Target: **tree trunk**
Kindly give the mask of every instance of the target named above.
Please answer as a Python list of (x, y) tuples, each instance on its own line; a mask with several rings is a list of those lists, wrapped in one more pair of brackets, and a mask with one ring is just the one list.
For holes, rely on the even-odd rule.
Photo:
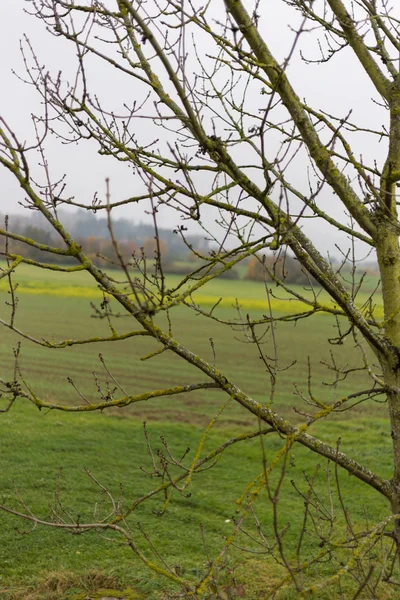
[[(395, 349), (399, 351), (400, 357), (400, 251), (397, 232), (391, 215), (386, 214), (382, 218), (379, 227), (381, 235), (376, 247), (381, 276), (385, 331), (387, 337)], [(400, 514), (400, 365), (399, 360), (390, 359), (381, 355), (379, 357), (385, 384), (387, 388), (387, 397), (393, 447), (393, 462), (392, 495), (391, 502), (393, 514)], [(400, 560), (400, 518), (394, 522), (394, 534)]]

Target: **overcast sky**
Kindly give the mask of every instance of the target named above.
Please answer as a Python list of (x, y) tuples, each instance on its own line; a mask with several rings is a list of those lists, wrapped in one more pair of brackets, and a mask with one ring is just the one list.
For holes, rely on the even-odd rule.
[[(74, 49), (64, 41), (51, 36), (37, 19), (24, 13), (24, 8), (30, 5), (23, 0), (0, 0), (0, 40), (2, 93), (0, 97), (0, 113), (22, 139), (29, 139), (32, 134), (30, 114), (40, 109), (37, 93), (17, 78), (12, 71), (24, 78), (24, 67), (20, 50), (20, 41), (25, 33), (29, 38), (40, 62), (54, 72), (63, 69), (66, 80), (72, 72)], [(366, 75), (349, 51), (339, 53), (331, 62), (321, 65), (313, 64), (306, 67), (300, 58), (300, 50), (307, 57), (316, 59), (319, 55), (315, 35), (303, 36), (295, 51), (288, 74), (298, 94), (317, 110), (321, 109), (344, 117), (353, 107), (358, 123), (366, 127), (380, 128), (387, 123), (387, 113), (375, 103), (378, 98)], [(70, 193), (74, 194), (76, 200), (90, 204), (96, 190), (103, 196), (105, 177), (111, 177), (113, 201), (135, 193), (135, 180), (125, 166), (109, 158), (100, 157), (94, 148), (86, 145), (63, 147), (51, 145), (51, 169), (55, 178), (67, 173)], [(265, 4), (265, 14), (261, 19), (261, 26), (264, 36), (278, 59), (282, 61), (287, 55), (293, 43), (293, 30), (298, 27), (301, 19), (295, 11), (289, 8), (280, 0), (262, 2), (260, 8)], [(23, 199), (11, 176), (0, 169), (0, 182), (1, 212), (21, 212), (18, 202)], [(384, 163), (386, 149), (385, 143), (370, 145), (362, 134), (354, 137), (356, 155), (362, 155), (366, 162), (377, 161), (378, 167)], [(325, 253), (327, 249), (332, 251), (339, 238), (319, 223), (311, 222), (304, 227)], [(127, 89), (122, 83), (103, 90), (108, 102), (123, 96)], [(137, 221), (149, 219), (144, 212), (135, 207), (125, 209), (124, 215), (132, 217)], [(326, 193), (326, 206), (336, 216), (340, 215), (341, 208), (332, 195)], [(162, 225), (173, 228), (177, 223), (177, 215), (165, 213)], [(212, 0), (216, 16), (224, 14), (223, 0)], [(100, 82), (103, 74), (100, 66), (98, 71), (92, 74), (95, 81)], [(146, 122), (139, 122), (140, 134), (146, 136)], [(304, 169), (293, 175), (301, 183), (304, 178)], [(214, 217), (210, 218), (210, 228)]]

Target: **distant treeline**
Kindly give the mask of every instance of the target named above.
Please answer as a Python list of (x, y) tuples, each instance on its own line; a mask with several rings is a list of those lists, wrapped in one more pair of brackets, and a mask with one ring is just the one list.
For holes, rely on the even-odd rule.
[[(131, 260), (133, 255), (139, 261), (143, 255), (149, 260), (155, 259), (159, 249), (161, 253), (163, 263), (165, 267), (170, 266), (177, 262), (190, 260), (192, 253), (187, 244), (199, 252), (208, 253), (208, 241), (201, 235), (186, 235), (186, 245), (181, 236), (172, 230), (159, 228), (158, 244), (155, 238), (154, 226), (143, 223), (136, 224), (128, 219), (121, 218), (113, 221), (113, 233), (118, 243), (119, 251), (125, 261)], [(111, 240), (106, 218), (89, 213), (59, 211), (59, 217), (65, 228), (93, 261), (99, 266), (112, 265), (117, 259), (115, 248)], [(39, 212), (31, 212), (29, 216), (23, 215), (10, 215), (8, 227), (10, 231), (31, 239), (39, 243), (54, 247), (64, 247), (64, 242)], [(33, 260), (60, 263), (71, 262), (72, 258), (52, 253), (44, 252), (20, 241), (9, 240), (9, 252), (22, 255)], [(0, 215), (0, 219), (4, 225), (4, 216)]]
[(288, 254), (277, 255), (272, 253), (267, 255), (254, 256), (249, 260), (247, 268), (247, 279), (258, 281), (271, 281), (277, 279), (289, 284), (310, 285), (320, 285), (311, 275), (310, 276), (296, 259)]
[[(125, 262), (140, 261), (144, 256), (151, 265), (155, 261), (159, 250), (165, 272), (182, 274), (186, 275), (200, 266), (201, 262), (194, 255), (189, 246), (202, 254), (210, 256), (211, 248), (207, 239), (200, 235), (186, 235), (186, 245), (180, 234), (176, 234), (172, 229), (159, 228), (158, 243), (155, 238), (154, 228), (151, 224), (141, 223), (137, 224), (126, 218), (113, 220), (113, 233), (117, 241), (120, 254)], [(82, 247), (87, 256), (97, 265), (102, 267), (118, 265), (118, 258), (111, 239), (106, 218), (97, 216), (89, 212), (75, 212), (59, 211), (59, 217), (65, 228)], [(223, 273), (221, 277), (229, 279), (247, 279), (257, 281), (271, 281), (276, 278), (286, 282), (303, 285), (319, 285), (310, 275), (306, 273), (297, 260), (288, 254), (275, 254), (270, 252), (264, 255), (260, 254), (243, 261), (240, 267), (235, 267)], [(9, 220), (9, 230), (39, 243), (54, 247), (63, 247), (63, 241), (40, 213), (31, 211), (30, 215), (10, 215)], [(9, 252), (22, 255), (37, 261), (65, 264), (75, 261), (71, 257), (45, 252), (17, 240), (9, 240)], [(0, 214), (0, 219), (4, 225), (4, 215)], [(219, 269), (221, 265), (216, 265), (213, 269)]]

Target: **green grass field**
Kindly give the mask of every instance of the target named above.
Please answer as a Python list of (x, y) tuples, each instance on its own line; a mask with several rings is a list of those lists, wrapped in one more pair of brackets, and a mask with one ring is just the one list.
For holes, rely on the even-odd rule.
[[(64, 468), (60, 488), (64, 509), (84, 522), (92, 520), (94, 507), (101, 500), (97, 488), (84, 472), (85, 467), (116, 496), (122, 483), (124, 506), (156, 485), (140, 468), (152, 469), (141, 424), (147, 420), (154, 449), (161, 448), (160, 435), (165, 436), (172, 451), (178, 455), (190, 446), (189, 463), (208, 423), (215, 416), (224, 399), (219, 391), (201, 390), (190, 394), (154, 400), (98, 414), (70, 414), (40, 411), (22, 401), (1, 417), (2, 449), (0, 460), (2, 503), (18, 507), (15, 490), (33, 511), (45, 518), (54, 497), (59, 468)], [(0, 597), (7, 599), (87, 598), (86, 591), (94, 587), (125, 589), (125, 597), (161, 598), (167, 582), (149, 572), (127, 547), (94, 534), (72, 536), (62, 532), (39, 527), (28, 533), (30, 525), (0, 512)], [(162, 499), (149, 502), (135, 510), (128, 524), (144, 553), (155, 558), (137, 523), (141, 525), (167, 562), (190, 579), (203, 571), (206, 559), (199, 527), (203, 523), (208, 550), (214, 556), (223, 546), (225, 537), (232, 533), (236, 502), (248, 484), (263, 470), (260, 442), (253, 439), (231, 447), (214, 468), (194, 477), (188, 499), (175, 492), (166, 514), (157, 517), (153, 511), (161, 507)], [(125, 341), (49, 350), (22, 339), (21, 372), (38, 396), (61, 404), (80, 400), (67, 378), (71, 378), (89, 399), (96, 399), (96, 384), (92, 372), (104, 381), (99, 351), (117, 380), (130, 394), (198, 381), (199, 375), (168, 352), (144, 362), (139, 358), (158, 348), (153, 340), (133, 338)], [(364, 371), (355, 371), (337, 386), (328, 385), (334, 378), (329, 366), (333, 359), (344, 368), (362, 365), (350, 339), (342, 346), (329, 345), (324, 340), (335, 337), (335, 320), (323, 315), (295, 323), (278, 323), (276, 331), (280, 366), (294, 365), (279, 374), (274, 402), (276, 410), (298, 423), (302, 418), (293, 411), (308, 408), (294, 391), (308, 392), (308, 356), (312, 365), (313, 394), (325, 403), (371, 385)], [(101, 302), (101, 295), (83, 273), (61, 274), (21, 267), (16, 326), (34, 337), (58, 340), (110, 334), (105, 322), (91, 317), (90, 301)], [(213, 338), (216, 366), (260, 403), (270, 401), (270, 379), (253, 345), (246, 342), (241, 333), (199, 316), (183, 306), (171, 310), (174, 337), (208, 360), (215, 360), (209, 339)], [(312, 432), (333, 445), (342, 437), (341, 449), (387, 478), (391, 473), (391, 444), (385, 404), (370, 401), (315, 426)], [(201, 301), (208, 305), (220, 297), (229, 298), (219, 310), (219, 318), (234, 319), (233, 299), (237, 297), (244, 310), (256, 319), (268, 310), (263, 284), (227, 280), (211, 282)], [(296, 445), (280, 501), (280, 523), (291, 521), (285, 544), (293, 548), (303, 518), (302, 501), (289, 483), (293, 478), (301, 488), (305, 483), (303, 471), (312, 474), (318, 460)], [(351, 516), (360, 527), (365, 526), (365, 507), (370, 521), (379, 521), (391, 511), (378, 495), (344, 473), (340, 484)], [(276, 574), (257, 554), (244, 555), (233, 547), (228, 553), (227, 566), (245, 586), (247, 598), (258, 598), (255, 590)], [(257, 428), (259, 423), (239, 406), (228, 404), (206, 441), (203, 453), (235, 436)], [(18, 335), (3, 327), (0, 354), (3, 379), (11, 378)], [(263, 491), (256, 511), (270, 533), (271, 511)], [(266, 459), (271, 460), (283, 445), (279, 437), (266, 437)], [(10, 309), (5, 303), (9, 298), (3, 281), (0, 290), (0, 318), (6, 319)], [(128, 331), (132, 325), (129, 318), (115, 321), (118, 332)], [(326, 464), (323, 460), (319, 486), (324, 495)], [(264, 352), (272, 352), (271, 334), (266, 333)], [(283, 591), (279, 598), (298, 597)], [(319, 598), (333, 598), (321, 590)], [(241, 536), (239, 545), (247, 543)]]
[[(20, 292), (26, 294), (65, 297), (75, 297), (92, 299), (101, 298), (101, 293), (86, 272), (62, 273), (21, 264), (18, 268), (18, 280)], [(194, 294), (194, 298), (200, 305), (213, 306), (218, 300), (222, 298), (220, 306), (224, 308), (230, 308), (235, 305), (237, 299), (243, 310), (266, 311), (269, 307), (264, 284), (243, 279), (238, 280), (214, 279), (201, 288)], [(287, 313), (305, 310), (305, 305), (294, 299), (287, 303), (288, 295), (284, 290), (280, 289), (276, 293), (271, 295), (269, 299), (273, 310)], [(363, 306), (379, 282), (376, 276), (368, 275), (364, 278), (362, 287), (358, 293), (356, 302), (359, 307)], [(172, 289), (176, 287), (181, 280), (181, 276), (175, 275), (166, 275), (166, 287)], [(315, 288), (320, 304), (331, 304), (327, 294), (321, 289)], [(374, 314), (377, 319), (382, 318), (382, 308), (379, 293), (374, 303), (375, 307)], [(299, 286), (291, 286), (305, 297), (312, 298), (312, 293)], [(0, 283), (0, 291), (8, 289), (7, 281), (3, 279)], [(350, 275), (345, 279), (350, 283)]]

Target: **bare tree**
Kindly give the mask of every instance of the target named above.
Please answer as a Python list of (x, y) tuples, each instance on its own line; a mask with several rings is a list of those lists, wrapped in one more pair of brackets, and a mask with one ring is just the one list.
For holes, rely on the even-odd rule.
[[(40, 340), (16, 328), (15, 278), (21, 263), (64, 272), (83, 270), (91, 275), (105, 295), (97, 315), (108, 319), (113, 343), (128, 336), (150, 336), (158, 342), (160, 352), (169, 351), (198, 370), (198, 382), (132, 395), (120, 388), (121, 397), (103, 395), (96, 401), (83, 397), (83, 403), (57, 404), (38, 397), (20, 376), (17, 359), (14, 381), (0, 380), (7, 411), (19, 397), (41, 408), (65, 411), (93, 411), (201, 389), (219, 390), (258, 419), (261, 426), (200, 458), (201, 448), (190, 463), (166, 453), (156, 460), (149, 444), (155, 472), (163, 479), (156, 493), (174, 488), (184, 492), (192, 476), (232, 444), (253, 437), (280, 436), (282, 449), (264, 468), (237, 520), (233, 534), (220, 556), (210, 559), (206, 574), (197, 582), (188, 582), (165, 565), (158, 570), (183, 586), (184, 594), (204, 594), (211, 587), (218, 598), (238, 590), (220, 590), (214, 580), (223, 556), (239, 531), (244, 531), (244, 516), (254, 516), (258, 538), (268, 556), (277, 557), (286, 572), (270, 592), (271, 597), (290, 585), (302, 594), (312, 591), (304, 575), (310, 567), (332, 556), (335, 516), (318, 496), (313, 479), (299, 492), (305, 503), (304, 531), (312, 521), (320, 549), (309, 562), (298, 556), (293, 564), (287, 557), (275, 514), (275, 545), (268, 545), (253, 505), (261, 489), (266, 489), (275, 511), (292, 446), (298, 443), (334, 464), (329, 490), (336, 485), (341, 499), (338, 470), (345, 470), (387, 500), (388, 516), (362, 531), (354, 531), (341, 498), (346, 534), (335, 546), (348, 554), (347, 562), (341, 559), (333, 575), (318, 583), (325, 586), (351, 575), (354, 586), (351, 597), (375, 596), (383, 579), (396, 585), (396, 557), (400, 555), (400, 251), (396, 193), (400, 175), (400, 14), (387, 0), (284, 0), (292, 15), (293, 40), (283, 60), (275, 58), (264, 35), (265, 21), (274, 19), (274, 6), (230, 0), (200, 4), (189, 0), (138, 2), (130, 0), (105, 1), (29, 0), (28, 8), (45, 26), (49, 34), (69, 42), (77, 62), (76, 75), (71, 84), (48, 72), (26, 38), (22, 48), (29, 82), (42, 97), (43, 113), (32, 118), (37, 136), (31, 145), (18, 139), (10, 123), (1, 117), (1, 163), (15, 178), (24, 192), (26, 209), (40, 212), (61, 240), (53, 246), (24, 237), (5, 226), (0, 232), (4, 239), (7, 265), (0, 274), (10, 281), (11, 317), (1, 323), (34, 343), (54, 349), (93, 340)], [(184, 304), (208, 319), (219, 320), (217, 306), (208, 312), (196, 303), (193, 294), (213, 279), (249, 257), (258, 256), (270, 278), (305, 307), (281, 318), (269, 313), (257, 319), (239, 313), (235, 320), (227, 322), (258, 348), (262, 364), (269, 374), (269, 401), (261, 405), (210, 362), (184, 345), (160, 324), (159, 314), (168, 314), (171, 325), (174, 307)], [(359, 351), (365, 375), (365, 386), (332, 402), (309, 393), (301, 396), (307, 405), (290, 421), (280, 415), (276, 387), (279, 372), (275, 339), (275, 323), (310, 318), (324, 312), (337, 321), (336, 344), (350, 338)], [(393, 443), (393, 475), (389, 480), (312, 434), (314, 422), (384, 394)], [(135, 175), (135, 193), (119, 200), (113, 198), (107, 181), (104, 201), (95, 196), (93, 202), (68, 196), (68, 175), (52, 180), (46, 146), (54, 137), (64, 143), (79, 142), (125, 164)], [(348, 114), (330, 114), (300, 98), (292, 82), (290, 67), (302, 55), (304, 69), (316, 61), (322, 70), (342, 55), (368, 79), (376, 107), (386, 125), (375, 126), (363, 118), (363, 100), (348, 98)], [(185, 239), (185, 224), (196, 222), (214, 242), (212, 253), (194, 251), (201, 262), (174, 287), (169, 289), (164, 275), (157, 214), (169, 210), (182, 220), (176, 231)], [(95, 266), (60, 221), (57, 211), (65, 205), (106, 213), (117, 262), (125, 276), (121, 282)], [(144, 202), (153, 216), (156, 245), (153, 270), (143, 254), (124, 261), (113, 232), (112, 211), (116, 207)], [(128, 529), (121, 524), (145, 498), (136, 499), (122, 515), (117, 501), (110, 497), (111, 513), (94, 523), (78, 524), (65, 518), (59, 509), (50, 525), (79, 532), (85, 529), (117, 531), (146, 563)], [(357, 300), (364, 281), (356, 273), (356, 252), (365, 253), (365, 248), (376, 253), (382, 287), (362, 306)], [(330, 262), (313, 242), (309, 219), (350, 241), (350, 251), (343, 250), (341, 263)], [(277, 271), (261, 255), (274, 251), (281, 265), (287, 250), (310, 276), (309, 288), (303, 290), (286, 284), (282, 267)], [(55, 265), (50, 259), (34, 260), (12, 250), (13, 240), (74, 263)], [(106, 88), (91, 83), (93, 71), (101, 69), (106, 83), (123, 80), (126, 93), (111, 100)], [(121, 310), (135, 318), (136, 329), (119, 336), (112, 317)], [(379, 542), (383, 559), (380, 570), (364, 562)], [(267, 355), (260, 341), (267, 327), (272, 335), (272, 350)], [(278, 483), (270, 483), (270, 472), (282, 464)], [(377, 302), (384, 306), (384, 319), (379, 321), (373, 308)], [(26, 508), (20, 515), (37, 523), (43, 522)], [(328, 531), (322, 534), (317, 522), (323, 514)], [(300, 51), (303, 38), (310, 41), (307, 52)], [(334, 363), (337, 380), (345, 374)], [(39, 169), (34, 157), (38, 150), (41, 156)], [(320, 287), (330, 296), (327, 302), (320, 293)], [(380, 165), (381, 147), (387, 155)], [(358, 149), (360, 135), (365, 153)], [(172, 466), (181, 472), (171, 476)]]

